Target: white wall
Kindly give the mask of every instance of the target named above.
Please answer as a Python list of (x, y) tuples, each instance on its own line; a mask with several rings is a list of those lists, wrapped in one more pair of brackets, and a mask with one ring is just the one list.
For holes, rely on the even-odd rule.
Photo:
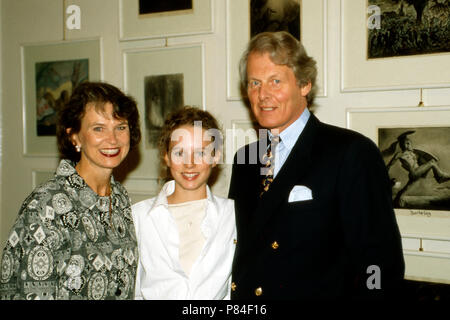
[[(227, 8), (225, 0), (213, 0), (213, 33), (180, 37), (164, 39), (143, 40), (120, 42), (119, 37), (119, 0), (23, 0), (2, 0), (1, 21), (2, 74), (2, 108), (0, 113), (3, 118), (0, 136), (2, 142), (0, 157), (1, 172), (0, 181), (1, 192), (0, 223), (0, 239), (2, 248), (23, 199), (32, 191), (33, 171), (53, 171), (57, 164), (57, 159), (50, 157), (31, 157), (23, 155), (22, 125), (23, 121), (22, 106), (22, 88), (20, 50), (21, 44), (102, 37), (103, 79), (124, 89), (123, 51), (134, 48), (160, 47), (166, 45), (171, 46), (195, 43), (202, 43), (204, 50), (204, 82), (206, 109), (212, 112), (223, 124), (224, 130), (231, 128), (233, 121), (248, 120), (248, 113), (241, 101), (227, 101)], [(326, 96), (317, 98), (316, 102), (319, 106), (316, 114), (322, 121), (344, 127), (347, 127), (347, 108), (363, 108), (368, 109), (392, 107), (415, 107), (420, 101), (420, 89), (375, 91), (341, 92), (341, 8), (339, 0), (327, 0), (325, 8), (326, 36), (324, 57)], [(439, 254), (419, 252), (416, 237), (406, 245), (410, 250), (406, 256), (408, 277), (450, 282), (450, 245), (445, 240), (437, 250)], [(125, 183), (134, 201), (150, 195), (156, 191), (154, 181), (128, 178)], [(423, 100), (426, 106), (436, 106), (449, 105), (450, 88), (423, 89)], [(64, 5), (75, 4), (81, 7), (81, 30), (64, 31)], [(230, 166), (224, 164), (222, 174), (213, 189), (218, 195), (226, 196), (230, 175)], [(450, 239), (450, 232), (439, 239)]]

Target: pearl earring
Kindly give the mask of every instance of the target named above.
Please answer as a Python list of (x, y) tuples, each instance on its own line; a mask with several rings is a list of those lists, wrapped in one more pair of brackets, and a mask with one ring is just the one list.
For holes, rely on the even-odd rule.
[(76, 144), (75, 148), (77, 152), (80, 152), (81, 150), (81, 146), (77, 145)]

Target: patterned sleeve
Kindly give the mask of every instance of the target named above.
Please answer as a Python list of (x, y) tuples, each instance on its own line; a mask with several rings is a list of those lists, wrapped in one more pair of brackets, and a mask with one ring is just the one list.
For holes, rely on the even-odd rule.
[(2, 257), (0, 273), (0, 299), (4, 300), (15, 299), (25, 300), (44, 299), (55, 299), (57, 294), (56, 290), (60, 271), (64, 268), (70, 255), (70, 249), (64, 229), (60, 227), (52, 204), (53, 196), (45, 189), (40, 192), (33, 192), (23, 203), (15, 223), (9, 235)]

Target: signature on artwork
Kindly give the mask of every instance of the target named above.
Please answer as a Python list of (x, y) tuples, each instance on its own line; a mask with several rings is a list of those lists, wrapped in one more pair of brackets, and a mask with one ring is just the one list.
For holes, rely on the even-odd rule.
[(430, 211), (418, 210), (410, 210), (411, 215), (419, 215), (428, 217), (432, 217), (430, 216), (432, 215)]

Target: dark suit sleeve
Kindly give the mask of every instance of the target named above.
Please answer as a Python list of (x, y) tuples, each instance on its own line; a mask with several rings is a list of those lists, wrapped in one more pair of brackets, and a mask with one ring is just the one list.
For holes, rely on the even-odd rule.
[(250, 190), (245, 190), (244, 183), (243, 183), (249, 173), (249, 167), (248, 163), (255, 160), (253, 157), (256, 156), (250, 154), (249, 150), (250, 150), (257, 145), (251, 145), (254, 147), (250, 147), (248, 146), (241, 147), (236, 153), (234, 157), (232, 169), (232, 173), (229, 190), (228, 198), (235, 200), (244, 194), (248, 196), (248, 191)]
[(233, 162), (231, 177), (229, 190), (228, 197), (228, 198), (235, 199), (236, 199), (235, 194), (235, 193), (237, 190), (237, 154), (235, 154)]
[(354, 280), (354, 294), (358, 297), (384, 297), (397, 294), (401, 286), (404, 273), (404, 263), (400, 235), (392, 204), (391, 186), (385, 165), (378, 149), (372, 141), (366, 138), (360, 137), (349, 144), (344, 155), (338, 181), (338, 203), (340, 218), (344, 235), (346, 249), (350, 256), (351, 274)]

